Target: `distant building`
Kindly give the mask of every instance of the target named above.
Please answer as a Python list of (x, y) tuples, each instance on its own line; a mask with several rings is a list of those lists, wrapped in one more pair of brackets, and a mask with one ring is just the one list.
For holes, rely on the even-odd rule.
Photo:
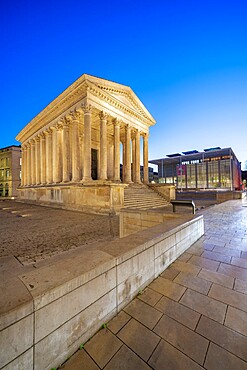
[(20, 184), (21, 174), (21, 150), (20, 146), (13, 145), (0, 149), (0, 197), (8, 197), (17, 196), (17, 188)]
[(240, 171), (242, 172), (242, 186), (243, 184), (242, 188), (245, 189), (247, 188), (247, 170)]
[(158, 174), (159, 182), (162, 183), (175, 184), (178, 189), (186, 190), (189, 189), (222, 189), (239, 190), (241, 182), (241, 170), (240, 163), (231, 148), (223, 148), (217, 147), (206, 149), (202, 152), (195, 150), (167, 155), (167, 157), (148, 161), (158, 166)]

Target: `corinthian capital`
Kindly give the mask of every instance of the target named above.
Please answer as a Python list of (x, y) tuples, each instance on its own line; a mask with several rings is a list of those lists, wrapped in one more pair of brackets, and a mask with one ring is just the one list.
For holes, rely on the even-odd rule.
[(48, 128), (45, 132), (45, 134), (50, 135), (54, 132), (53, 131), (51, 128)]
[(89, 104), (82, 104), (81, 107), (85, 115), (86, 114), (91, 114), (92, 112), (92, 106)]
[(99, 115), (100, 119), (103, 120), (107, 120), (109, 116), (108, 114), (103, 111), (101, 111)]
[(70, 113), (73, 119), (73, 120), (77, 120), (78, 121), (82, 118), (82, 114), (80, 110), (75, 110)]

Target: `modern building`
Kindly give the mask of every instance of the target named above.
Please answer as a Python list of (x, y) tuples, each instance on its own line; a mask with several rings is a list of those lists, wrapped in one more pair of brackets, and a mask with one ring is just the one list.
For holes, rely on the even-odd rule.
[(56, 203), (69, 208), (77, 208), (85, 210), (87, 206), (98, 211), (119, 209), (123, 206), (125, 186), (120, 182), (120, 162), (124, 163), (122, 174), (124, 184), (134, 183), (141, 184), (140, 169), (141, 151), (143, 156), (143, 182), (147, 184), (149, 180), (148, 163), (148, 144), (149, 128), (155, 124), (155, 120), (135, 94), (130, 87), (92, 76), (84, 74), (52, 102), (30, 122), (23, 129), (17, 136), (17, 140), (21, 142), (23, 155), (23, 174), (19, 194), (20, 199), (52, 204)]
[(0, 149), (0, 197), (13, 197), (17, 196), (17, 189), (20, 184), (21, 178), (21, 147), (19, 146), (13, 145)]
[(241, 182), (241, 167), (239, 162), (231, 148), (223, 148), (217, 147), (215, 148), (205, 149), (201, 152), (194, 150), (178, 153), (168, 155), (164, 158), (152, 160), (148, 162), (159, 166), (158, 167), (158, 175), (160, 183), (175, 184), (177, 189), (185, 190), (190, 189), (218, 189), (239, 190)]

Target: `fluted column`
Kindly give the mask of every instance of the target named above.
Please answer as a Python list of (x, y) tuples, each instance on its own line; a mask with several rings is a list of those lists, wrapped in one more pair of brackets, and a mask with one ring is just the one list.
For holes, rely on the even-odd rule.
[(63, 120), (63, 134), (62, 132), (63, 138), (62, 154), (63, 166), (63, 182), (68, 182), (70, 181), (69, 168), (70, 159), (69, 157), (70, 153), (70, 149), (69, 142), (70, 142), (69, 137), (69, 120), (65, 120), (67, 119)]
[(135, 172), (135, 181), (136, 183), (140, 183), (141, 182), (140, 179), (140, 132), (141, 131), (137, 130), (135, 138)]
[(60, 124), (56, 124), (55, 127), (53, 134), (53, 151), (54, 155), (53, 160), (53, 182), (56, 183), (60, 183), (62, 180), (62, 167), (61, 148), (61, 142), (60, 138), (61, 130), (62, 126)]
[(31, 141), (31, 185), (35, 185), (36, 183), (36, 166), (35, 149), (35, 141), (33, 138)]
[(148, 162), (148, 134), (144, 134), (143, 139), (143, 170), (144, 178), (143, 180), (144, 184), (147, 184), (149, 181)]
[(102, 111), (100, 114), (100, 177), (99, 175), (100, 180), (106, 180), (107, 178), (107, 117), (109, 116)]
[(52, 131), (52, 140), (51, 138), (52, 144), (52, 183), (56, 183), (56, 179), (57, 163), (57, 140), (56, 129), (54, 125), (51, 129)]
[(40, 136), (40, 162), (41, 160), (40, 167), (40, 178), (41, 184), (45, 184), (46, 182), (46, 136), (43, 132)]
[(36, 175), (36, 184), (40, 184), (40, 138), (38, 135), (35, 139), (35, 154), (36, 152), (35, 159)]
[(24, 145), (22, 145), (22, 152), (21, 169), (21, 185), (22, 187), (26, 185), (25, 177), (26, 161), (26, 146)]
[(27, 145), (27, 185), (30, 186), (31, 184), (31, 145), (29, 142)]
[(122, 141), (121, 140), (122, 144), (122, 182), (126, 181), (125, 180), (125, 161), (126, 163), (125, 156), (125, 140), (124, 142)]
[(79, 137), (79, 120), (81, 116), (81, 112), (76, 111), (71, 114), (72, 119), (71, 123), (72, 125), (72, 146), (71, 150), (72, 160), (72, 181), (77, 182), (80, 180), (80, 158)]
[(113, 120), (114, 128), (114, 180), (116, 181), (120, 181), (120, 124), (118, 120), (116, 119)]
[(24, 178), (23, 174), (24, 170), (23, 162), (24, 158), (24, 147), (22, 144), (21, 149), (21, 185), (23, 188), (24, 184)]
[(132, 139), (132, 180), (135, 184), (136, 180), (136, 139), (134, 136)]
[(85, 181), (92, 180), (91, 173), (91, 116), (92, 110), (91, 106), (83, 106), (84, 116), (84, 154), (83, 175), (83, 181)]
[(126, 129), (125, 144), (125, 181), (126, 183), (130, 183), (131, 181), (131, 153), (130, 149), (131, 133), (131, 127), (128, 125), (126, 125)]
[(51, 184), (53, 179), (52, 176), (53, 171), (52, 170), (52, 132), (54, 132), (50, 129), (49, 128), (46, 132), (47, 137), (46, 138), (46, 182), (49, 184)]

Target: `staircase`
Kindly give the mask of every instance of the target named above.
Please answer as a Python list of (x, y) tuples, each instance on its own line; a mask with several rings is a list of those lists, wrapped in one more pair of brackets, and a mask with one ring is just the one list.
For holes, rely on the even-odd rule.
[(133, 209), (143, 209), (143, 210), (161, 207), (168, 206), (170, 203), (157, 193), (150, 189), (147, 185), (139, 184), (133, 184), (124, 189), (124, 207), (122, 208)]

